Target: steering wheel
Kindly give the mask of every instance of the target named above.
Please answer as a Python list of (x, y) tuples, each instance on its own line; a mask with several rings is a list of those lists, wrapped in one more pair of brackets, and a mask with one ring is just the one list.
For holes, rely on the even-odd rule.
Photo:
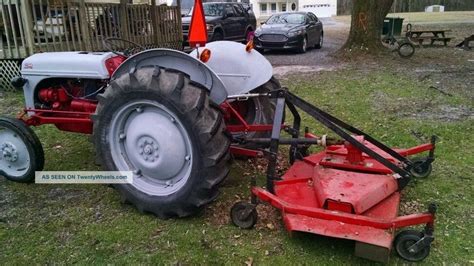
[[(111, 37), (103, 40), (104, 47), (109, 51), (119, 56), (125, 57), (128, 58), (129, 56), (139, 52), (142, 51), (146, 50), (146, 48), (134, 42), (124, 39)], [(123, 48), (125, 47), (130, 47), (128, 48)], [(121, 43), (122, 45), (118, 44)]]

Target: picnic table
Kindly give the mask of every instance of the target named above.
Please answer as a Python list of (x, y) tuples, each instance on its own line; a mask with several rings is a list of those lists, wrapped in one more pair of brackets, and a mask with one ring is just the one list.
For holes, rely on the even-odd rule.
[(444, 43), (444, 46), (447, 46), (447, 43), (453, 38), (446, 37), (446, 32), (450, 32), (452, 30), (409, 30), (411, 31), (407, 31), (407, 37), (411, 40), (418, 43), (421, 47), (422, 46), (425, 40), (430, 41), (430, 45), (433, 45), (435, 41), (436, 42), (439, 41)]

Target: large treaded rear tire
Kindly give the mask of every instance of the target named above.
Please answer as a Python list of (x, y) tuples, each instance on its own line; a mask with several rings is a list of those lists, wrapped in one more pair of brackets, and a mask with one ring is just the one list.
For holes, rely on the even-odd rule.
[[(133, 73), (124, 74), (111, 82), (109, 86), (103, 94), (98, 97), (99, 102), (96, 113), (93, 117), (94, 122), (93, 139), (96, 149), (98, 158), (106, 170), (133, 170), (135, 166), (130, 160), (128, 169), (118, 169), (119, 162), (111, 151), (117, 144), (110, 143), (110, 128), (124, 106), (141, 99), (155, 103), (170, 111), (179, 121), (189, 138), (192, 155), (190, 170), (186, 176), (185, 183), (176, 191), (167, 195), (152, 194), (136, 185), (137, 178), (145, 178), (134, 175), (134, 184), (115, 184), (114, 186), (122, 196), (123, 201), (131, 203), (141, 212), (150, 212), (161, 218), (180, 217), (188, 216), (198, 211), (201, 207), (215, 199), (218, 193), (218, 186), (228, 174), (230, 157), (229, 150), (230, 140), (225, 131), (225, 127), (222, 116), (217, 106), (209, 100), (209, 94), (207, 89), (191, 81), (187, 75), (181, 72), (152, 66), (138, 69)], [(132, 154), (134, 150), (126, 150), (132, 156), (137, 156)], [(159, 180), (161, 176), (152, 176), (155, 180)], [(159, 156), (167, 156), (166, 150)], [(156, 169), (156, 172), (161, 173), (162, 169)]]

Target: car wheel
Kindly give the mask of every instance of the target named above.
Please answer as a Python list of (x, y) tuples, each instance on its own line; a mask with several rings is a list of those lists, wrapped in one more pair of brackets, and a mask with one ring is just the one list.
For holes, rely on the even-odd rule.
[(297, 50), (301, 53), (305, 53), (307, 50), (307, 37), (304, 37), (303, 41), (299, 49)]
[(212, 41), (220, 41), (224, 39), (224, 37), (222, 33), (218, 31), (216, 33), (215, 31), (211, 40)]
[(319, 41), (315, 46), (316, 49), (321, 49), (323, 47), (323, 43), (324, 37), (323, 33), (321, 32), (320, 36)]

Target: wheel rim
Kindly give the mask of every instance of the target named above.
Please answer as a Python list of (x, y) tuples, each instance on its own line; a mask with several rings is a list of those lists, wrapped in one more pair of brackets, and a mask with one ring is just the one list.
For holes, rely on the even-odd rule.
[(147, 194), (157, 196), (164, 196), (172, 194), (180, 190), (187, 182), (191, 173), (193, 161), (192, 155), (193, 151), (189, 135), (180, 120), (166, 107), (154, 101), (142, 100), (130, 102), (119, 109), (112, 119), (110, 131), (108, 135), (112, 158), (118, 170), (127, 171), (133, 171), (134, 176), (132, 185), (137, 189)]
[(20, 136), (14, 131), (8, 128), (0, 127), (0, 169), (6, 173), (4, 174), (14, 177), (20, 177), (26, 174), (30, 168), (30, 164), (31, 158), (28, 149), (26, 145)]
[(307, 48), (307, 41), (305, 37), (303, 40), (302, 51), (305, 52)]
[(321, 48), (323, 45), (323, 35), (321, 35), (320, 38), (319, 47)]

